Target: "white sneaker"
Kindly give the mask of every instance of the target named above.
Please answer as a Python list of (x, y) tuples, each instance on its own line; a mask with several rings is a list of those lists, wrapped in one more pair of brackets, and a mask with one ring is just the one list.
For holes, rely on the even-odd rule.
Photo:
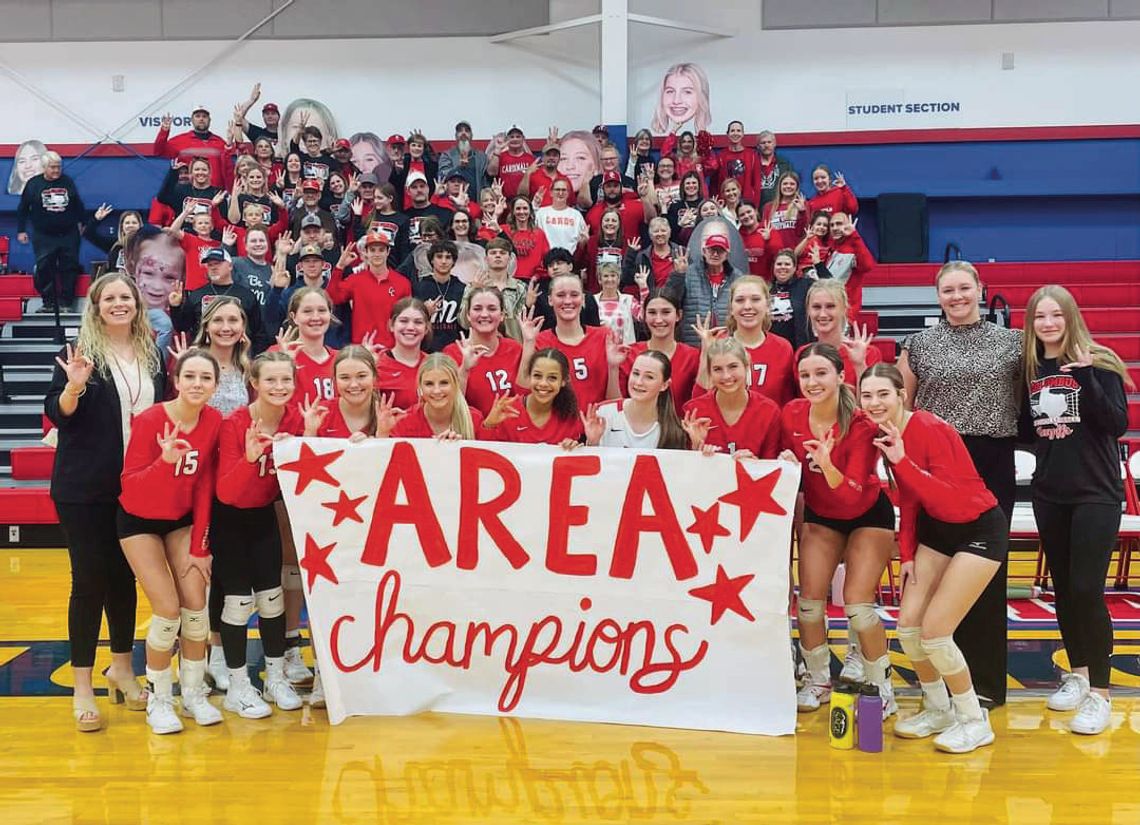
[(883, 713), (883, 721), (887, 720), (891, 716), (896, 715), (898, 711), (898, 707), (894, 693), (892, 684), (889, 676), (886, 680), (878, 685), (879, 693), (882, 701)]
[(307, 685), (312, 683), (314, 677), (313, 673), (303, 662), (300, 647), (286, 648), (284, 659), (285, 675), (287, 680), (294, 685)]
[(1062, 676), (1061, 685), (1047, 700), (1047, 707), (1051, 710), (1062, 712), (1070, 711), (1078, 709), (1090, 692), (1090, 684), (1087, 678), (1077, 673), (1067, 673)]
[(797, 712), (815, 712), (825, 703), (829, 702), (831, 694), (831, 684), (817, 684), (810, 682), (797, 692)]
[(312, 689), (309, 695), (310, 708), (326, 708), (326, 703), (325, 696), (319, 671), (317, 671), (314, 677)]
[(924, 707), (920, 712), (904, 719), (899, 719), (894, 726), (894, 735), (899, 738), (912, 739), (923, 739), (943, 732), (950, 728), (956, 722), (952, 708), (939, 709)]
[(236, 713), (242, 718), (251, 719), (261, 719), (271, 715), (272, 709), (263, 699), (260, 692), (253, 686), (247, 678), (240, 684), (232, 680), (230, 689), (227, 693), (223, 702), (223, 706), (226, 710)]
[(263, 695), (265, 700), (278, 706), (281, 710), (288, 711), (297, 710), (302, 707), (303, 702), (291, 684), (286, 679), (272, 680), (267, 679)]
[(1070, 722), (1070, 729), (1073, 733), (1087, 735), (1095, 735), (1104, 731), (1111, 722), (1111, 701), (1096, 693), (1090, 691), (1079, 706), (1078, 711)]
[(969, 720), (956, 719), (953, 725), (937, 736), (934, 740), (934, 745), (937, 750), (956, 754), (968, 753), (993, 743), (995, 736), (988, 717), (988, 710), (983, 708), (981, 718)]
[(183, 685), (181, 695), (182, 715), (193, 718), (199, 726), (208, 726), (220, 723), (223, 717), (220, 711), (208, 701), (209, 688), (203, 684), (199, 686), (188, 686)]
[(228, 691), (230, 687), (230, 676), (221, 647), (211, 649), (208, 660), (207, 677), (215, 689), (222, 692)]
[(857, 646), (849, 644), (844, 659), (843, 666), (839, 675), (839, 680), (853, 683), (862, 683), (865, 678), (864, 668), (862, 655)]
[(181, 732), (184, 726), (175, 712), (174, 707), (173, 697), (169, 695), (161, 695), (151, 692), (147, 700), (146, 717), (147, 723), (153, 733), (161, 735)]

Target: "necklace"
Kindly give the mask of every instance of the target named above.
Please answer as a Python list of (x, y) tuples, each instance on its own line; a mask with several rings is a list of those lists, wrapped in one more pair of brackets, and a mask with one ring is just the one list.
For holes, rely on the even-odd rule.
[(111, 349), (110, 354), (126, 388), (129, 404), (128, 408), (129, 418), (131, 422), (139, 410), (136, 409), (142, 394), (142, 383), (141, 366), (137, 357), (134, 362), (136, 375), (136, 385), (132, 387), (131, 382), (117, 354)]

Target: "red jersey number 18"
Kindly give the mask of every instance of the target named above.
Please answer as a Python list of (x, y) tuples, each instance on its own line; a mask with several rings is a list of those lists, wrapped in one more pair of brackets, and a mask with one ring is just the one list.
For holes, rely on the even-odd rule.
[(318, 377), (313, 379), (316, 395), (318, 400), (332, 400), (334, 396), (333, 391), (332, 379), (327, 377)]

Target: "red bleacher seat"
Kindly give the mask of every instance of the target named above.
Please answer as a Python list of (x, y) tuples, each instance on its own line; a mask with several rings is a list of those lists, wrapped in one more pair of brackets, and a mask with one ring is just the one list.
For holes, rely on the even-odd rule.
[(871, 345), (877, 347), (880, 351), (883, 361), (889, 363), (895, 363), (897, 356), (897, 342), (891, 338), (879, 338), (873, 340)]
[(41, 487), (0, 487), (0, 524), (8, 525), (19, 524), (58, 524), (58, 517), (49, 493), (49, 488), (45, 485)]
[(855, 323), (861, 328), (866, 327), (867, 331), (872, 335), (876, 335), (879, 330), (879, 313), (872, 311), (862, 311), (855, 316)]
[(9, 262), (10, 240), (9, 236), (0, 236), (0, 274), (7, 273), (9, 266)]
[(50, 480), (54, 463), (55, 449), (47, 446), (14, 447), (11, 452), (11, 475), (14, 480), (29, 481), (43, 481)]

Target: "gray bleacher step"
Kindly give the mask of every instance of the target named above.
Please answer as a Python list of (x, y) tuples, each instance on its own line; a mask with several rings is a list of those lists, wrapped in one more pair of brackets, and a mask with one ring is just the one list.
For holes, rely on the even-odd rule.
[(42, 431), (43, 404), (42, 399), (38, 401), (26, 401), (19, 403), (9, 403), (0, 405), (0, 433), (14, 429), (33, 430), (38, 427)]
[(37, 398), (41, 402), (50, 384), (53, 368), (49, 365), (10, 365), (3, 368), (3, 386), (10, 399), (17, 400), (22, 396), (29, 396)]
[(42, 442), (42, 430), (38, 428), (34, 431), (31, 431), (28, 435), (20, 437), (12, 437), (0, 435), (0, 474), (10, 475), (11, 459), (12, 450), (19, 448), (44, 446)]
[(27, 343), (14, 339), (0, 340), (0, 367), (6, 368), (11, 365), (36, 366), (49, 366), (54, 363), (54, 359), (59, 351), (60, 347), (57, 343), (41, 342)]
[(934, 287), (904, 286), (892, 286), (888, 287), (863, 287), (863, 305), (873, 305), (878, 308), (905, 306), (928, 307), (938, 308), (937, 293)]

